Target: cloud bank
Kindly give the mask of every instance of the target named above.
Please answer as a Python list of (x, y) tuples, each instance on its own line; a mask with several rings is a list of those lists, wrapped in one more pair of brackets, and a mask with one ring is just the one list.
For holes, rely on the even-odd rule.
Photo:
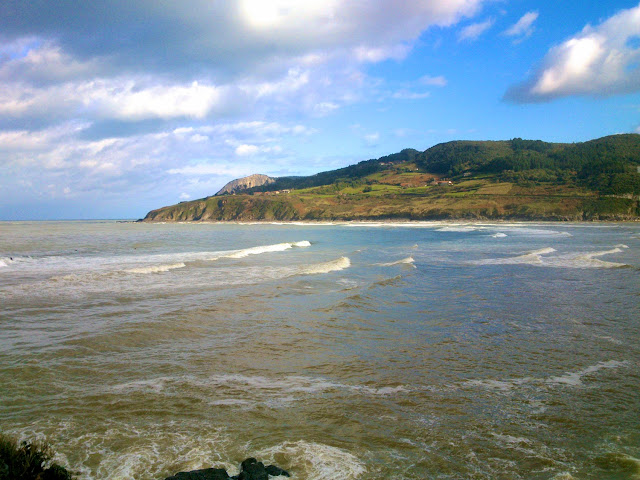
[(557, 98), (577, 95), (598, 96), (607, 96), (640, 91), (640, 71), (637, 66), (640, 59), (640, 49), (637, 41), (640, 37), (640, 6), (621, 11), (595, 27), (588, 25), (579, 33), (562, 43), (550, 49), (538, 68), (522, 83), (511, 87), (505, 94), (505, 100), (522, 103), (550, 101)]

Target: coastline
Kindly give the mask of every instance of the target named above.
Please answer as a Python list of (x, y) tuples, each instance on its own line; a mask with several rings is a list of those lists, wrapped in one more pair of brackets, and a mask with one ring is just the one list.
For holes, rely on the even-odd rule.
[(209, 224), (232, 225), (287, 225), (320, 226), (351, 225), (374, 226), (378, 225), (409, 226), (468, 225), (536, 225), (540, 224), (591, 225), (601, 224), (605, 225), (612, 224), (633, 224), (640, 223), (640, 217), (635, 219), (619, 220), (513, 220), (506, 219), (476, 220), (458, 220), (454, 219), (440, 220), (389, 219), (377, 220), (337, 220), (333, 221), (315, 220), (295, 220), (291, 221), (277, 220), (253, 220), (249, 221), (229, 220), (219, 220), (215, 221), (205, 220), (145, 220), (117, 221), (117, 223), (177, 224)]

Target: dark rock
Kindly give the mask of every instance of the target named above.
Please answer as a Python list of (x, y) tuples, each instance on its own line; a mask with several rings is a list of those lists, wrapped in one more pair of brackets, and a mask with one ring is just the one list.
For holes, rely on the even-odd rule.
[(290, 477), (289, 473), (279, 467), (271, 465), (265, 467), (263, 463), (258, 461), (254, 458), (248, 458), (241, 463), (241, 470), (238, 476), (230, 477), (224, 469), (220, 469), (212, 468), (187, 472), (181, 472), (171, 477), (168, 477), (164, 480), (268, 480), (270, 476), (283, 476)]
[(225, 469), (217, 468), (211, 468), (205, 469), (192, 471), (188, 472), (181, 472), (171, 477), (166, 478), (165, 480), (227, 480), (230, 478), (227, 473)]
[(238, 480), (268, 480), (268, 474), (264, 465), (262, 462), (257, 462), (257, 460), (253, 458), (249, 458), (242, 462), (241, 467), (241, 471), (238, 476)]
[(256, 459), (252, 457), (250, 457), (241, 462), (241, 471), (244, 471), (251, 465), (258, 463)]
[(273, 476), (283, 476), (290, 477), (290, 474), (286, 471), (278, 467), (273, 465), (270, 465), (266, 467), (266, 471), (268, 475)]
[(72, 474), (63, 467), (57, 464), (53, 464), (42, 473), (42, 480), (72, 480)]

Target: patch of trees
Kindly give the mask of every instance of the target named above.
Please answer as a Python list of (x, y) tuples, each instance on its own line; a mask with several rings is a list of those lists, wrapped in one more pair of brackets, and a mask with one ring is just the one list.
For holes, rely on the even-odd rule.
[(281, 190), (288, 189), (298, 189), (314, 187), (334, 184), (338, 182), (349, 182), (378, 172), (389, 168), (389, 164), (396, 164), (414, 161), (419, 152), (414, 149), (405, 149), (400, 152), (374, 159), (362, 161), (357, 164), (334, 170), (322, 172), (314, 175), (301, 177), (280, 177), (273, 183), (259, 187), (255, 187), (246, 191), (251, 192), (260, 192)]
[(542, 183), (547, 182), (562, 184), (573, 182), (606, 195), (640, 194), (640, 174), (637, 169), (640, 164), (640, 135), (630, 134), (612, 136), (577, 144), (560, 144), (517, 138), (501, 142), (473, 142), (465, 141), (444, 143), (431, 148), (419, 155), (417, 162), (424, 171), (452, 176), (456, 176), (466, 172), (482, 173), (498, 175), (501, 180), (527, 183), (532, 182)]

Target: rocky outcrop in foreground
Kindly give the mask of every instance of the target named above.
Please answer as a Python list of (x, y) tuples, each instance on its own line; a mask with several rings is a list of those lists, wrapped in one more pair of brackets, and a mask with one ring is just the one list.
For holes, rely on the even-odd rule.
[(265, 466), (262, 462), (258, 462), (255, 458), (248, 458), (241, 463), (241, 472), (236, 476), (230, 477), (224, 468), (212, 468), (192, 471), (190, 472), (181, 472), (173, 476), (167, 478), (164, 480), (268, 480), (270, 476), (281, 476), (290, 477), (289, 473), (282, 469), (273, 465)]

